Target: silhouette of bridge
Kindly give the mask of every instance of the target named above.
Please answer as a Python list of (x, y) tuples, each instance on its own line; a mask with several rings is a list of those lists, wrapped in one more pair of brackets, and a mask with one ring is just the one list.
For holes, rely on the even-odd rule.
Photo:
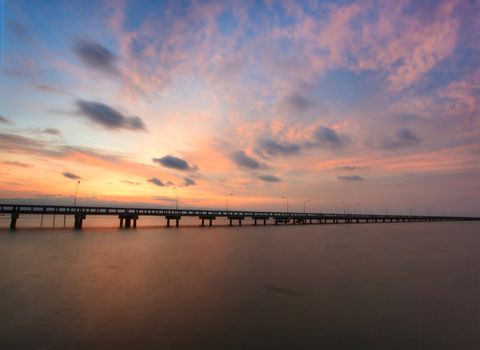
[(166, 221), (166, 226), (170, 227), (171, 220), (178, 228), (183, 217), (198, 217), (201, 226), (212, 226), (214, 221), (218, 218), (228, 218), (230, 226), (236, 223), (241, 226), (244, 219), (251, 219), (256, 226), (258, 222), (265, 224), (330, 224), (373, 223), (418, 222), (470, 221), (480, 220), (480, 217), (405, 215), (388, 215), (349, 213), (310, 213), (288, 212), (219, 210), (195, 209), (134, 208), (118, 207), (82, 206), (60, 206), (54, 205), (0, 204), (0, 214), (11, 216), (10, 228), (14, 230), (21, 215), (43, 215), (63, 216), (64, 226), (67, 216), (74, 218), (74, 228), (81, 229), (84, 221), (89, 216), (117, 216), (119, 220), (119, 227), (124, 228), (137, 227), (137, 222), (141, 216), (147, 216), (164, 217)]

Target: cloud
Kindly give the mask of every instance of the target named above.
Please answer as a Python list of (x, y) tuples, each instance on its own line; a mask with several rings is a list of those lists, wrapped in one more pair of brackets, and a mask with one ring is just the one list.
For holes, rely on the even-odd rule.
[(365, 181), (363, 180), (365, 179), (358, 175), (351, 175), (347, 176), (337, 176), (337, 179), (341, 181)]
[(137, 181), (125, 180), (119, 180), (122, 182), (126, 184), (133, 185), (140, 185), (141, 183)]
[(369, 167), (367, 166), (338, 166), (334, 168), (336, 169), (334, 170), (341, 171), (347, 171), (364, 170), (369, 169)]
[(147, 181), (157, 186), (161, 187), (165, 187), (165, 184), (159, 179), (155, 177), (153, 177), (147, 180)]
[(196, 185), (196, 183), (193, 179), (185, 177), (184, 180), (184, 181), (183, 185), (186, 186), (192, 186)]
[(41, 131), (45, 134), (54, 135), (60, 135), (61, 131), (55, 128), (46, 128)]
[(98, 43), (93, 41), (85, 40), (77, 40), (74, 46), (74, 51), (76, 54), (84, 64), (94, 69), (110, 74), (117, 74), (118, 72), (116, 65), (117, 58), (112, 52), (105, 47)]
[(343, 148), (346, 143), (345, 137), (340, 136), (336, 131), (330, 128), (324, 126), (320, 126), (314, 133), (315, 140), (317, 145), (321, 147), (336, 148), (336, 149)]
[(78, 112), (89, 119), (91, 121), (102, 126), (107, 129), (116, 129), (139, 130), (146, 130), (146, 127), (143, 121), (139, 117), (135, 116), (128, 117), (111, 107), (102, 103), (83, 100), (80, 99), (75, 102), (79, 109)]
[(0, 115), (0, 123), (11, 124), (12, 122), (8, 119)]
[(66, 172), (62, 173), (63, 176), (67, 178), (75, 180), (78, 180), (83, 179), (81, 177), (77, 175), (70, 172)]
[(312, 101), (301, 94), (299, 93), (295, 93), (286, 97), (281, 105), (285, 105), (286, 109), (291, 113), (296, 114), (301, 114), (305, 113), (311, 109), (314, 105), (313, 101)]
[(32, 86), (36, 89), (42, 92), (44, 92), (54, 94), (65, 95), (69, 93), (64, 90), (51, 85), (39, 83), (33, 83)]
[(265, 168), (265, 165), (262, 164), (255, 159), (247, 155), (244, 151), (240, 150), (232, 153), (231, 153), (230, 157), (236, 165), (240, 167), (241, 168), (249, 169), (253, 170)]
[(45, 146), (42, 142), (26, 137), (20, 135), (5, 133), (0, 133), (0, 149), (11, 151), (23, 150), (26, 151), (39, 149)]
[(273, 183), (276, 182), (280, 182), (281, 180), (281, 179), (275, 176), (271, 175), (261, 175), (257, 177), (257, 178), (265, 182), (269, 182)]
[(169, 155), (168, 155), (161, 158), (153, 158), (152, 160), (156, 163), (168, 168), (184, 171), (195, 171), (199, 168), (196, 165), (192, 166), (188, 164), (188, 162), (180, 158)]
[(8, 165), (16, 166), (18, 167), (27, 168), (32, 167), (32, 165), (16, 161), (4, 161), (1, 163)]
[(395, 138), (389, 138), (385, 139), (382, 146), (386, 149), (395, 149), (407, 147), (414, 146), (420, 143), (421, 141), (415, 133), (409, 129), (403, 128), (397, 131)]
[(259, 142), (259, 146), (260, 150), (272, 156), (276, 156), (281, 155), (285, 156), (294, 155), (298, 154), (301, 150), (301, 145), (295, 143), (285, 142), (281, 143), (276, 141), (272, 139), (261, 139)]
[(157, 201), (176, 202), (175, 201), (177, 200), (174, 198), (163, 196), (154, 196), (151, 198)]

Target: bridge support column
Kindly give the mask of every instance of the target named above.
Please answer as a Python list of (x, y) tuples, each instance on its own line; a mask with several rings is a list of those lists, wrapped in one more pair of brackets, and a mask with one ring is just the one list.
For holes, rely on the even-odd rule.
[(77, 229), (81, 229), (83, 224), (83, 220), (86, 218), (86, 214), (78, 213), (74, 215), (74, 228)]
[(212, 220), (210, 217), (209, 222), (209, 226), (212, 226)]
[(233, 226), (233, 219), (229, 219), (229, 226)]
[(19, 216), (19, 214), (17, 213), (12, 213), (11, 216), (10, 229), (13, 230), (16, 228), (16, 223)]
[(203, 228), (204, 224), (204, 220), (206, 219), (202, 218), (201, 221), (201, 225)]
[(179, 222), (181, 218), (182, 217), (178, 216), (174, 215), (176, 216), (166, 216), (167, 223), (166, 226), (169, 227), (170, 227), (170, 220), (175, 220), (175, 226), (178, 227), (179, 227)]
[(266, 221), (268, 220), (264, 219), (263, 220), (264, 227), (266, 225)]
[(119, 220), (119, 227), (121, 228), (125, 228), (127, 229), (132, 227), (132, 222), (135, 229), (137, 225), (138, 214), (134, 213), (123, 213), (125, 214), (121, 214), (118, 216)]

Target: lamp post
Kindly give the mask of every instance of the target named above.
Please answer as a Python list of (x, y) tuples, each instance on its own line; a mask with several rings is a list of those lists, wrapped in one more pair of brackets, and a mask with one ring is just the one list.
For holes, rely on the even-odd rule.
[(304, 201), (304, 213), (306, 213), (306, 203), (312, 201), (309, 199), (305, 200)]
[(287, 197), (283, 196), (281, 198), (286, 200), (286, 210), (288, 214), (289, 211), (289, 199)]
[(226, 197), (226, 211), (228, 211), (229, 207), (228, 209), (229, 203), (229, 197), (234, 195), (232, 194), (234, 193), (229, 193)]
[(178, 207), (179, 196), (179, 192), (178, 188), (174, 187), (173, 188), (175, 191), (176, 189), (176, 208), (175, 208), (177, 211)]
[(77, 195), (78, 189), (79, 183), (80, 185), (80, 181), (79, 179), (76, 185), (74, 200), (74, 205), (73, 203), (74, 208), (76, 207)]

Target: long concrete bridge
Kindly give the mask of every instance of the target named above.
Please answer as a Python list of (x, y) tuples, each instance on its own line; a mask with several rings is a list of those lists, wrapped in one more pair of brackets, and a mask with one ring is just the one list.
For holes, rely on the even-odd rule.
[(183, 217), (197, 217), (201, 226), (212, 226), (214, 221), (218, 218), (225, 218), (229, 220), (230, 225), (237, 224), (241, 226), (245, 219), (250, 218), (256, 226), (258, 222), (264, 225), (268, 223), (277, 224), (325, 224), (330, 223), (334, 224), (369, 223), (420, 222), (465, 221), (480, 220), (480, 217), (435, 216), (411, 215), (393, 215), (322, 213), (277, 212), (265, 211), (236, 211), (197, 209), (170, 209), (85, 206), (30, 205), (24, 204), (0, 204), (0, 214), (9, 215), (11, 219), (10, 224), (10, 229), (15, 229), (19, 218), (23, 215), (43, 215), (63, 216), (64, 224), (67, 216), (74, 217), (74, 228), (81, 229), (84, 221), (89, 216), (116, 216), (119, 220), (119, 228), (136, 228), (140, 216), (149, 216), (164, 217), (168, 228), (172, 221), (177, 228)]

